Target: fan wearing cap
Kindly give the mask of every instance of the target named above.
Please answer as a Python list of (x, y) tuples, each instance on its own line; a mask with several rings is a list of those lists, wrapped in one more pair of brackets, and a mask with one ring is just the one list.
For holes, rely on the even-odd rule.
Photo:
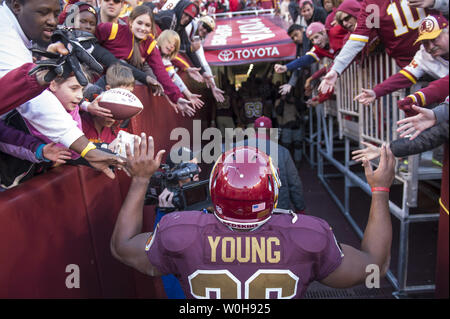
[(405, 67), (396, 74), (376, 86), (373, 90), (367, 89), (362, 89), (363, 92), (354, 98), (364, 105), (371, 104), (376, 99), (383, 96), (400, 89), (409, 87), (417, 82), (422, 76), (427, 75), (434, 79), (439, 79), (445, 77), (449, 72), (449, 45), (448, 22), (442, 15), (430, 15), (421, 21), (419, 29), (419, 35), (415, 43), (421, 43), (420, 48), (416, 53), (412, 61)]
[(306, 35), (313, 45), (313, 48), (303, 56), (293, 61), (286, 65), (275, 64), (274, 69), (276, 73), (282, 73), (309, 66), (314, 63), (319, 62), (323, 57), (327, 57), (333, 59), (335, 54), (335, 50), (330, 47), (329, 43), (329, 39), (325, 27), (322, 23), (318, 22), (312, 22), (308, 27), (306, 31)]
[(63, 24), (69, 27), (74, 27), (93, 34), (95, 33), (95, 28), (98, 22), (98, 16), (97, 12), (93, 6), (85, 2), (76, 2), (65, 7), (63, 11), (58, 18), (59, 20), (59, 24)]
[(270, 139), (273, 135), (272, 122), (270, 118), (265, 116), (261, 116), (255, 120), (254, 125), (256, 133), (256, 137), (237, 143), (236, 146), (246, 145), (247, 146), (254, 146), (268, 155), (272, 158), (274, 166), (279, 169), (279, 177), (281, 181), (281, 186), (279, 190), (279, 195), (277, 208), (289, 210), (303, 214), (305, 210), (305, 204), (303, 192), (303, 186), (295, 164), (289, 150), (275, 141)]

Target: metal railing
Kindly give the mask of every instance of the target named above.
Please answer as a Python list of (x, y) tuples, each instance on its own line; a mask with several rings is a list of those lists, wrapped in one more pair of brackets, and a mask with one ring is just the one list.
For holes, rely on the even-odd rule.
[(219, 18), (231, 18), (235, 16), (237, 16), (256, 15), (257, 16), (263, 14), (274, 14), (275, 10), (276, 9), (261, 9), (257, 10), (247, 10), (230, 12), (226, 12), (210, 14), (214, 19)]
[[(356, 163), (350, 159), (351, 150), (350, 141), (357, 142), (360, 147), (362, 141), (369, 142), (379, 145), (385, 142), (390, 142), (398, 138), (397, 129), (397, 121), (405, 116), (397, 107), (397, 101), (405, 96), (405, 90), (400, 90), (378, 100), (369, 106), (360, 105), (354, 98), (364, 88), (372, 88), (397, 72), (398, 69), (393, 59), (383, 52), (375, 54), (367, 58), (361, 63), (353, 62), (338, 80), (335, 90), (336, 98), (336, 112), (330, 111), (334, 107), (331, 101), (327, 101), (321, 106), (316, 107), (317, 125), (317, 134), (314, 142), (317, 147), (317, 158), (318, 176), (345, 217), (359, 237), (363, 238), (363, 231), (352, 216), (350, 209), (350, 195), (351, 187), (360, 187), (366, 194), (371, 195), (371, 190), (363, 175), (355, 173), (350, 169)], [(399, 297), (412, 293), (434, 291), (435, 285), (423, 285), (407, 286), (409, 240), (409, 223), (438, 221), (439, 213), (421, 214), (410, 214), (410, 208), (417, 206), (418, 181), (423, 180), (441, 179), (441, 168), (428, 169), (426, 173), (421, 172), (420, 155), (408, 156), (408, 172), (402, 172), (396, 167), (396, 182), (403, 184), (402, 202), (400, 207), (390, 200), (389, 205), (390, 211), (400, 222), (397, 271), (395, 277), (391, 270), (386, 276), (397, 291), (393, 294)], [(334, 138), (332, 117), (338, 123), (339, 139), (344, 139), (345, 158), (343, 163), (335, 158), (333, 144), (337, 142)], [(328, 178), (344, 177), (345, 185), (344, 198), (342, 202), (329, 185)], [(324, 174), (324, 167), (325, 163), (332, 165), (338, 170), (340, 174)], [(324, 118), (328, 117), (328, 124)]]

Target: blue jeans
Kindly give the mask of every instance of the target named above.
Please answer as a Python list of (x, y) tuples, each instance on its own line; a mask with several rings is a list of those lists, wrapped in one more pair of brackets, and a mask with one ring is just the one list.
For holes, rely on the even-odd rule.
[[(162, 276), (163, 285), (168, 299), (186, 299), (186, 298), (180, 284), (178, 280), (174, 275), (170, 274), (168, 275)], [(156, 210), (156, 215), (155, 219), (154, 228), (156, 228), (156, 226), (164, 215), (165, 215), (165, 213), (160, 211), (157, 207)]]

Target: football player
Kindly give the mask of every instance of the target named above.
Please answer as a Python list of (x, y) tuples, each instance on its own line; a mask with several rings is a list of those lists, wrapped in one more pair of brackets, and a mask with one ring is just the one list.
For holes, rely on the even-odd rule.
[(128, 170), (132, 177), (130, 188), (119, 214), (111, 240), (111, 252), (118, 260), (150, 276), (172, 273), (178, 277), (187, 298), (301, 298), (312, 281), (319, 281), (326, 285), (341, 288), (353, 286), (366, 280), (366, 266), (378, 267), (381, 277), (388, 271), (392, 238), (392, 228), (388, 204), (389, 196), (388, 190), (393, 181), (395, 161), (390, 149), (383, 145), (379, 167), (373, 172), (368, 160), (363, 161), (368, 184), (372, 187), (372, 200), (368, 222), (361, 245), (361, 250), (337, 242), (330, 227), (325, 220), (315, 217), (295, 214), (289, 211), (276, 212), (280, 180), (269, 156), (253, 147), (239, 147), (222, 154), (213, 167), (210, 177), (210, 193), (214, 208), (214, 213), (196, 212), (174, 212), (163, 217), (154, 233), (141, 233), (143, 214), (143, 205), (149, 179), (158, 168), (164, 151), (159, 151), (155, 157), (153, 137), (147, 138), (143, 132), (141, 144), (136, 137), (133, 154), (127, 146)]

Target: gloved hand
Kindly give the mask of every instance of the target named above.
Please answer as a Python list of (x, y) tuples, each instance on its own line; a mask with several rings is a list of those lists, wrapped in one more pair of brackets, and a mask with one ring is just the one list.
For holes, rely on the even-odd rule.
[(403, 99), (402, 99), (397, 102), (398, 106), (398, 108), (404, 111), (406, 116), (409, 117), (416, 115), (417, 115), (417, 112), (412, 109), (412, 105), (415, 104), (416, 104), (412, 98), (413, 97), (408, 96)]
[(81, 68), (81, 63), (83, 63), (92, 70), (98, 73), (103, 73), (103, 68), (101, 64), (97, 62), (93, 56), (83, 48), (80, 42), (92, 39), (92, 35), (89, 33), (81, 31), (76, 31), (64, 28), (66, 29), (59, 29), (54, 32), (51, 38), (52, 43), (61, 42), (68, 49), (69, 54), (63, 56), (45, 51), (33, 49), (34, 52), (48, 58), (48, 59), (36, 62), (37, 66), (28, 73), (31, 75), (38, 71), (46, 69), (49, 71), (44, 78), (45, 81), (50, 82), (57, 76), (68, 77), (73, 72), (81, 86), (86, 86), (88, 81)]

